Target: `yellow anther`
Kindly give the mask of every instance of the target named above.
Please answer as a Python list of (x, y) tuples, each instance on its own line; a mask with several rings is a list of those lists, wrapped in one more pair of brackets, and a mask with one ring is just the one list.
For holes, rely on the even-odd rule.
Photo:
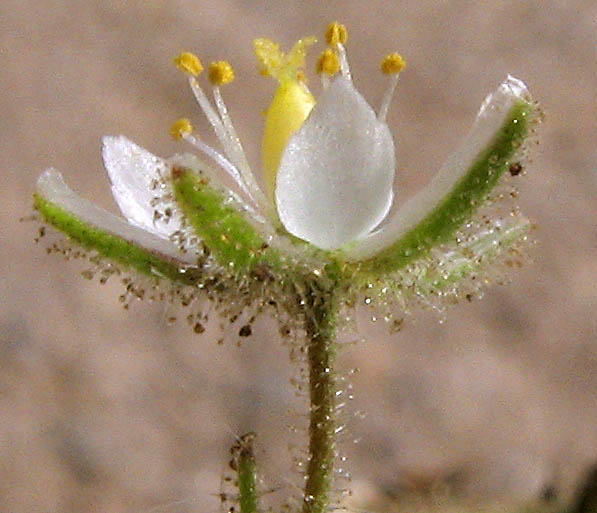
[(396, 74), (402, 71), (406, 66), (406, 62), (401, 55), (395, 53), (391, 53), (385, 57), (382, 61), (381, 66), (381, 71), (385, 74)]
[(174, 62), (178, 68), (187, 73), (193, 76), (199, 75), (204, 69), (198, 57), (194, 54), (190, 52), (184, 52), (174, 58)]
[(217, 61), (211, 63), (209, 69), (209, 79), (213, 85), (218, 86), (227, 84), (233, 81), (235, 77), (234, 71), (231, 65), (226, 61)]
[(181, 118), (174, 123), (171, 127), (170, 132), (171, 136), (176, 140), (182, 139), (184, 135), (192, 134), (193, 130), (193, 127), (188, 118)]
[(317, 65), (317, 73), (325, 72), (329, 75), (333, 75), (337, 73), (340, 69), (340, 64), (338, 56), (333, 50), (328, 48), (321, 54), (318, 60)]
[(345, 44), (347, 40), (347, 30), (345, 26), (337, 22), (333, 22), (328, 25), (326, 32), (326, 40), (328, 44), (335, 47), (338, 43)]
[(299, 82), (303, 84), (306, 84), (307, 82), (307, 77), (304, 71), (303, 70), (299, 70), (298, 72), (297, 70), (296, 80)]

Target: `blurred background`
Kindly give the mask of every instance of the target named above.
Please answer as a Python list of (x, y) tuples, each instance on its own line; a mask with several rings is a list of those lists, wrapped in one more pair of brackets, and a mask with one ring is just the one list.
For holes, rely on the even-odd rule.
[[(122, 310), (118, 282), (102, 285), (81, 278), (82, 263), (64, 261), (33, 242), (39, 224), (18, 221), (29, 214), (36, 178), (49, 165), (59, 168), (73, 189), (116, 213), (100, 158), (100, 136), (123, 133), (156, 154), (167, 155), (183, 149), (167, 135), (172, 120), (190, 116), (206, 141), (214, 141), (171, 57), (183, 50), (195, 51), (205, 61), (227, 58), (236, 68), (237, 80), (223, 91), (251, 162), (258, 168), (262, 115), (276, 86), (259, 75), (251, 39), (267, 36), (288, 47), (302, 35), (321, 35), (328, 22), (337, 18), (349, 27), (348, 50), (356, 85), (373, 106), (379, 105), (386, 83), (378, 70), (380, 57), (397, 49), (409, 61), (388, 118), (397, 144), (397, 197), (400, 202), (426, 183), (468, 129), (484, 96), (510, 73), (524, 80), (547, 114), (533, 161), (520, 181), (520, 206), (538, 224), (537, 243), (524, 267), (511, 273), (512, 284), (491, 289), (483, 300), (452, 309), (442, 324), (434, 312), (418, 312), (397, 335), (361, 316), (358, 335), (366, 340), (344, 348), (339, 365), (355, 387), (350, 411), (366, 413), (347, 417), (350, 432), (341, 443), (352, 477), (353, 507), (381, 510), (406, 496), (451, 497), (505, 504), (569, 496), (588, 466), (597, 460), (596, 228), (597, 152), (595, 144), (597, 4), (589, 0), (495, 1), (367, 0), (288, 1), (258, 0), (98, 1), (2, 0), (0, 7), (0, 150), (2, 165), (0, 252), (0, 512), (178, 512), (219, 511), (221, 481), (234, 437), (250, 430), (258, 431), (257, 451), (266, 488), (283, 495), (299, 481), (288, 455), (288, 444), (304, 444), (306, 400), (296, 396), (289, 380), (297, 374), (273, 323), (263, 318), (238, 348), (237, 329), (229, 330), (221, 346), (217, 322), (198, 337), (183, 322), (167, 327), (163, 305), (144, 302)], [(308, 63), (312, 72), (319, 46)]]

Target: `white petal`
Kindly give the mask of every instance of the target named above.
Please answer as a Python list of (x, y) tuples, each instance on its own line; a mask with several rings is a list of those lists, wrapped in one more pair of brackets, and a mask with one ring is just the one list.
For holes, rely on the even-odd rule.
[(386, 124), (378, 121), (373, 110), (348, 79), (339, 75), (324, 93), (299, 131), (291, 138), (281, 160), (276, 183), (276, 201), (280, 220), (289, 232), (323, 249), (336, 249), (370, 231), (378, 225), (388, 213), (393, 197), (392, 187), (395, 167), (394, 146), (391, 134)]
[(54, 169), (47, 169), (39, 178), (37, 184), (38, 193), (46, 200), (57, 205), (85, 223), (123, 239), (145, 249), (186, 264), (196, 264), (196, 254), (192, 252), (183, 252), (173, 243), (130, 224), (125, 220), (107, 211), (80, 197), (67, 186), (59, 172)]
[[(153, 233), (161, 238), (168, 238), (175, 232), (181, 229), (181, 220), (177, 213), (177, 209), (170, 204), (155, 204), (155, 199), (172, 193), (166, 179), (170, 172), (170, 168), (165, 161), (142, 148), (123, 136), (104, 136), (103, 141), (103, 147), (102, 154), (105, 166), (112, 184), (112, 193), (121, 211), (130, 223)], [(165, 222), (165, 218), (155, 219), (155, 210), (164, 211), (169, 205), (174, 215)]]
[(490, 143), (502, 126), (511, 109), (519, 99), (529, 100), (530, 96), (524, 82), (509, 75), (496, 91), (486, 97), (478, 113), (475, 121), (467, 137), (457, 151), (449, 157), (440, 170), (427, 186), (396, 210), (382, 227), (356, 243), (347, 253), (347, 258), (355, 260), (368, 258), (392, 244), (427, 216), (452, 189), (469, 170), (480, 154)]

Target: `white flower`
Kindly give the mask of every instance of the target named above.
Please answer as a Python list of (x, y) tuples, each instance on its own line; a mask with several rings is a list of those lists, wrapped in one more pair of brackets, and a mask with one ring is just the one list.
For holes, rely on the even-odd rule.
[(487, 98), (470, 135), (462, 149), (444, 167), (429, 187), (388, 220), (383, 229), (375, 230), (386, 218), (394, 199), (395, 150), (391, 132), (385, 121), (392, 96), (405, 63), (400, 54), (390, 54), (382, 61), (381, 70), (392, 78), (378, 115), (354, 86), (345, 50), (346, 28), (338, 23), (331, 23), (325, 36), (330, 47), (320, 57), (318, 71), (322, 74), (323, 92), (316, 101), (301, 79), (306, 47), (315, 42), (314, 38), (300, 39), (287, 56), (280, 51), (278, 45), (266, 39), (255, 40), (256, 53), (264, 66), (265, 73), (276, 78), (280, 86), (267, 112), (263, 148), (263, 163), (268, 195), (262, 193), (250, 168), (221, 96), (218, 69), (226, 69), (229, 83), (233, 76), (230, 66), (222, 61), (212, 64), (210, 78), (214, 86), (214, 94), (219, 117), (194, 78), (203, 68), (194, 54), (184, 53), (177, 60), (178, 65), (190, 74), (190, 85), (222, 144), (226, 158), (191, 135), (192, 128), (185, 119), (174, 131), (212, 158), (229, 172), (249, 201), (274, 224), (279, 220), (289, 233), (324, 250), (340, 250), (347, 259), (367, 258), (392, 244), (397, 237), (428, 214), (466, 172), (499, 129), (517, 101), (528, 96), (524, 83), (511, 77), (492, 95)]
[(378, 116), (353, 85), (344, 47), (346, 32), (343, 26), (333, 23), (328, 30), (329, 49), (320, 57), (319, 69), (323, 76), (324, 91), (316, 102), (301, 79), (301, 71), (307, 46), (315, 42), (314, 38), (301, 39), (286, 56), (276, 44), (266, 39), (255, 40), (256, 51), (267, 73), (279, 80), (280, 86), (267, 113), (263, 152), (268, 195), (262, 194), (250, 169), (221, 97), (219, 86), (232, 80), (233, 74), (229, 65), (222, 61), (212, 64), (210, 71), (218, 113), (212, 107), (195, 79), (204, 67), (192, 53), (182, 53), (175, 62), (190, 75), (190, 85), (222, 144), (227, 156), (220, 155), (192, 136), (190, 126), (184, 119), (175, 126), (175, 132), (222, 165), (235, 179), (240, 189), (255, 206), (274, 223), (279, 220), (289, 233), (325, 250), (336, 250), (369, 234), (386, 216), (392, 204), (395, 166), (394, 145), (385, 117), (399, 71), (404, 67), (404, 61), (396, 54), (387, 57), (382, 65), (383, 70), (394, 76), (383, 106)]
[[(317, 100), (305, 85), (302, 70), (307, 49), (316, 38), (300, 39), (286, 55), (269, 39), (256, 39), (254, 47), (266, 73), (280, 82), (266, 115), (262, 155), (265, 191), (260, 187), (248, 161), (221, 94), (221, 86), (234, 81), (234, 71), (227, 61), (212, 62), (208, 71), (214, 99), (213, 105), (196, 79), (204, 67), (195, 55), (185, 51), (174, 60), (189, 76), (189, 85), (222, 146), (222, 154), (195, 136), (190, 121), (182, 118), (172, 126), (172, 136), (185, 140), (215, 164), (215, 169), (192, 154), (176, 155), (166, 160), (155, 156), (122, 136), (104, 138), (103, 156), (114, 196), (127, 222), (100, 209), (70, 191), (56, 170), (47, 170), (38, 181), (37, 207), (46, 219), (85, 246), (96, 249), (100, 254), (145, 272), (177, 278), (196, 265), (198, 256), (205, 248), (223, 266), (239, 272), (253, 272), (256, 264), (276, 268), (287, 259), (287, 271), (307, 253), (325, 266), (331, 263), (352, 277), (388, 276), (418, 259), (426, 261), (416, 272), (431, 277), (436, 270), (446, 284), (453, 278), (437, 270), (446, 263), (440, 258), (429, 260), (432, 250), (449, 243), (442, 254), (450, 256), (454, 276), (473, 272), (483, 259), (478, 257), (525, 234), (529, 223), (517, 216), (476, 225), (473, 218), (509, 166), (517, 165), (535, 108), (523, 83), (511, 76), (487, 97), (465, 142), (424, 189), (387, 217), (394, 201), (395, 147), (385, 118), (405, 60), (395, 53), (382, 60), (381, 71), (390, 76), (388, 89), (377, 114), (354, 86), (345, 50), (346, 28), (333, 22), (325, 35), (329, 46), (319, 57), (318, 68), (322, 78), (322, 92)], [(221, 185), (223, 171), (236, 184), (236, 193)], [(309, 244), (297, 244), (297, 238)]]

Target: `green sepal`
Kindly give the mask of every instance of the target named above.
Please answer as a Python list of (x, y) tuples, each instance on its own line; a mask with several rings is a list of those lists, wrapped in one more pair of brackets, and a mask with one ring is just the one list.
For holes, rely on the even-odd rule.
[(482, 272), (488, 263), (494, 263), (495, 259), (507, 252), (530, 233), (531, 223), (523, 217), (513, 224), (492, 230), (484, 235), (480, 236), (474, 241), (446, 254), (445, 262), (441, 267), (435, 266), (431, 269), (425, 268), (422, 273), (417, 276), (416, 285), (418, 293), (425, 296), (429, 295), (432, 291), (444, 291), (456, 285), (463, 280), (477, 275)]
[(80, 219), (57, 204), (43, 198), (40, 194), (36, 193), (34, 197), (34, 208), (38, 210), (45, 222), (62, 232), (85, 249), (96, 251), (99, 255), (124, 266), (129, 267), (147, 276), (154, 277), (163, 277), (184, 284), (191, 284), (197, 280), (196, 270), (190, 266), (180, 265), (165, 255), (161, 255), (143, 248), (118, 236), (96, 227)]
[(234, 272), (241, 274), (248, 273), (259, 264), (266, 264), (275, 269), (281, 269), (283, 262), (280, 253), (271, 247), (264, 237), (244, 216), (238, 209), (228, 203), (224, 194), (212, 187), (207, 177), (188, 168), (178, 167), (173, 174), (173, 186), (175, 198), (183, 213), (187, 222), (220, 265)]
[(475, 212), (485, 204), (490, 193), (510, 166), (529, 132), (529, 126), (535, 110), (534, 104), (523, 100), (518, 100), (511, 109), (502, 126), (486, 149), (482, 151), (468, 171), (456, 184), (442, 202), (438, 205), (414, 227), (393, 244), (372, 257), (357, 264), (359, 271), (365, 275), (373, 275), (378, 276), (399, 270), (416, 260), (425, 256), (431, 249), (454, 239), (458, 230), (468, 221), (473, 219)]

